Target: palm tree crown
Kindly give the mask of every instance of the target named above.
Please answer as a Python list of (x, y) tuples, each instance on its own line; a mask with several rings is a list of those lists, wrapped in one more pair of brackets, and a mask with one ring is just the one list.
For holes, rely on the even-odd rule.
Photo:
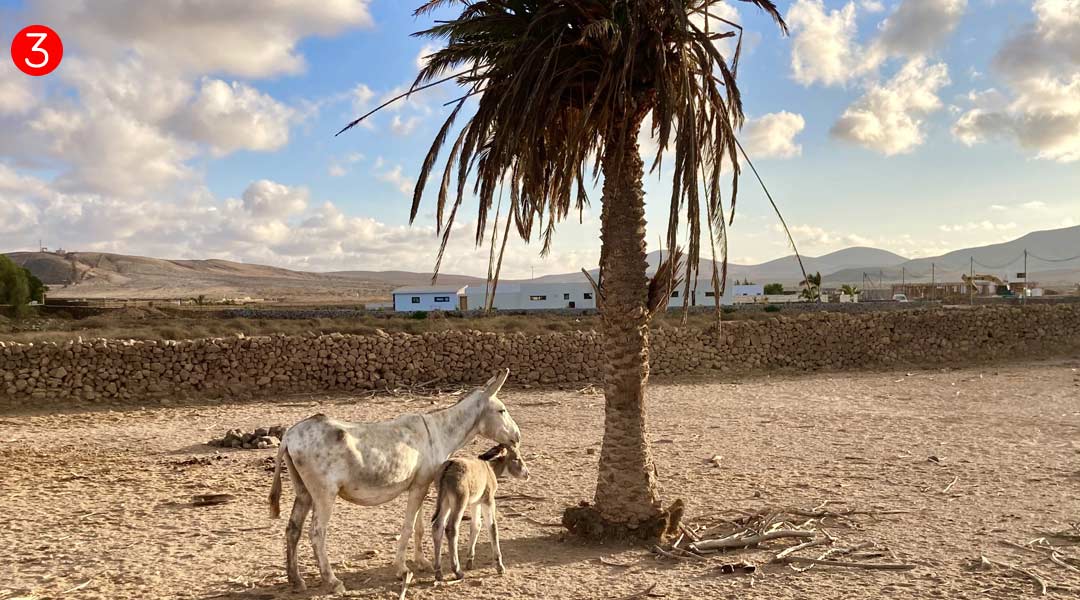
[[(444, 41), (445, 47), (429, 56), (413, 89), (451, 74), (467, 92), (455, 104), (427, 154), (414, 193), (411, 217), (415, 218), (427, 182), (468, 98), (478, 97), (476, 111), (454, 137), (442, 173), (437, 206), (437, 223), (443, 235), (440, 259), (470, 179), (479, 201), (477, 240), (480, 244), (498, 189), (509, 186), (510, 206), (507, 228), (511, 220), (522, 239), (542, 238), (544, 254), (550, 249), (554, 227), (573, 210), (580, 211), (588, 204), (586, 177), (595, 178), (606, 147), (616, 144), (621, 149), (651, 111), (652, 132), (659, 145), (651, 167), (656, 170), (668, 148), (673, 156), (673, 182), (666, 245), (675, 249), (683, 211), (688, 234), (687, 283), (699, 260), (702, 216), (707, 219), (711, 242), (719, 241), (726, 260), (725, 218), (721, 197), (721, 170), (727, 164), (732, 169), (731, 210), (735, 205), (739, 168), (734, 130), (744, 122), (743, 107), (735, 80), (741, 42), (731, 57), (724, 57), (715, 46), (716, 40), (734, 37), (741, 28), (710, 13), (710, 7), (721, 0), (430, 0), (415, 11), (417, 17), (449, 5), (462, 5), (460, 16), (415, 34)], [(787, 32), (778, 11), (771, 0), (742, 0), (761, 7)]]

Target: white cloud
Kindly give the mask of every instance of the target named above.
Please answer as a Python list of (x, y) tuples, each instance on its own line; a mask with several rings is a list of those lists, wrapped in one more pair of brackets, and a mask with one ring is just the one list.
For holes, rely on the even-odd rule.
[(912, 56), (923, 55), (941, 45), (956, 28), (967, 7), (967, 0), (903, 0), (897, 8), (881, 25), (881, 32), (876, 44), (883, 51), (889, 55)]
[(331, 36), (351, 27), (372, 25), (368, 0), (334, 0), (322, 2), (295, 0), (216, 2), (193, 1), (161, 3), (142, 0), (115, 0), (108, 2), (73, 2), (69, 0), (38, 0), (33, 5), (35, 16), (55, 29), (64, 32), (66, 45), (81, 48), (92, 55), (114, 57), (135, 53), (153, 65), (182, 73), (224, 73), (248, 78), (297, 73), (304, 69), (306, 63), (296, 47), (301, 38), (313, 35)]
[(395, 135), (406, 136), (411, 134), (420, 123), (420, 118), (416, 116), (409, 117), (403, 120), (400, 115), (394, 115), (391, 122), (391, 130)]
[(356, 112), (358, 116), (366, 112), (372, 108), (370, 104), (376, 94), (366, 84), (360, 83), (351, 91), (352, 104), (354, 112)]
[(293, 188), (268, 180), (260, 180), (250, 184), (243, 194), (242, 199), (244, 208), (254, 216), (280, 218), (289, 216), (301, 212), (307, 207), (309, 194), (305, 188)]
[(747, 122), (742, 135), (743, 142), (752, 158), (789, 158), (800, 156), (802, 152), (802, 145), (795, 143), (795, 138), (805, 127), (805, 121), (802, 115), (783, 111), (778, 113), (771, 113)]
[(793, 35), (791, 65), (794, 79), (804, 85), (819, 83), (825, 85), (843, 85), (865, 71), (862, 53), (855, 40), (857, 31), (855, 3), (850, 2), (839, 9), (827, 11), (822, 0), (795, 0), (785, 17)]
[(248, 85), (235, 82), (230, 84), (218, 79), (203, 79), (200, 91), (193, 104), (178, 119), (179, 129), (187, 138), (210, 144), (215, 155), (220, 156), (238, 150), (268, 151), (280, 148), (288, 142), (290, 121), (294, 118), (294, 111)]
[(1010, 209), (1007, 206), (994, 204), (990, 206), (991, 210), (998, 211), (1006, 211)]
[(860, 0), (859, 6), (868, 13), (877, 13), (884, 12), (885, 8), (884, 3), (879, 0)]
[(27, 124), (29, 133), (46, 145), (45, 153), (67, 165), (61, 172), (57, 180), (60, 188), (75, 192), (81, 191), (135, 195), (146, 194), (187, 178), (192, 173), (185, 162), (195, 155), (194, 148), (157, 127), (138, 120), (127, 114), (115, 111), (85, 114), (75, 110), (42, 109)]
[(923, 117), (941, 108), (942, 104), (937, 95), (940, 89), (949, 83), (947, 67), (944, 63), (928, 65), (924, 58), (910, 60), (891, 80), (884, 83), (875, 83), (868, 85), (866, 93), (844, 112), (832, 129), (832, 135), (890, 156), (909, 152), (924, 141)]
[[(0, 221), (2, 251), (35, 247), (40, 232), (70, 248), (178, 258), (217, 258), (311, 270), (362, 269), (428, 271), (433, 266), (438, 239), (433, 226), (394, 226), (372, 219), (346, 215), (332, 203), (311, 204), (306, 190), (270, 181), (258, 181), (249, 185), (240, 198), (219, 199), (203, 190), (173, 199), (150, 198), (120, 199), (98, 194), (70, 194), (54, 189), (43, 180), (22, 176), (0, 163), (0, 209), (10, 218)], [(557, 251), (541, 262), (534, 251), (517, 240), (511, 240), (503, 270), (504, 277), (527, 277), (533, 264), (538, 272), (570, 272), (597, 262), (597, 252)], [(460, 223), (455, 229), (444, 262), (443, 273), (486, 273), (488, 250), (474, 248), (473, 223)]]
[(1021, 208), (1029, 210), (1036, 210), (1045, 209), (1047, 206), (1045, 202), (1039, 201), (1032, 201), (1021, 204)]
[(939, 230), (943, 232), (960, 232), (983, 231), (988, 232), (1005, 231), (1009, 231), (1017, 228), (1018, 226), (1016, 222), (1002, 223), (997, 223), (987, 220), (956, 224), (954, 225), (940, 225)]
[(418, 53), (415, 60), (416, 66), (418, 71), (424, 68), (427, 62), (427, 57), (441, 49), (442, 47), (431, 44), (425, 44)]
[(364, 160), (364, 156), (359, 153), (353, 152), (340, 159), (332, 160), (328, 168), (328, 174), (333, 177), (340, 177), (345, 176), (349, 171), (348, 166)]
[(17, 116), (25, 114), (31, 111), (37, 103), (31, 84), (31, 78), (19, 72), (10, 61), (5, 60), (0, 68), (0, 116), (11, 115)]
[[(838, 249), (843, 247), (858, 246), (874, 246), (874, 240), (857, 234), (845, 234), (810, 225), (803, 224), (788, 227), (800, 250), (813, 251)], [(771, 229), (777, 233), (784, 233), (783, 227), (779, 224), (774, 224)]]
[(376, 161), (374, 173), (379, 180), (390, 184), (400, 191), (404, 195), (411, 198), (414, 192), (415, 185), (413, 181), (404, 175), (402, 165), (398, 164), (388, 168), (384, 160), (380, 157)]
[(1080, 161), (1080, 0), (1036, 0), (1033, 5), (1034, 20), (1004, 44), (995, 58), (995, 68), (1008, 83), (1011, 99), (994, 104), (973, 100), (971, 109), (959, 118), (952, 129), (956, 139), (967, 145), (983, 143), (993, 139), (1004, 139), (1014, 141), (1041, 159), (1063, 162)]

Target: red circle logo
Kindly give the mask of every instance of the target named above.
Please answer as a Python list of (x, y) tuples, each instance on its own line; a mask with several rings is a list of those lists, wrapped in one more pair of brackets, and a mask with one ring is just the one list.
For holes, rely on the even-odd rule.
[(57, 33), (49, 27), (42, 25), (31, 25), (18, 32), (11, 43), (11, 57), (17, 68), (27, 75), (36, 76), (43, 76), (49, 74), (59, 66), (63, 55), (63, 44)]

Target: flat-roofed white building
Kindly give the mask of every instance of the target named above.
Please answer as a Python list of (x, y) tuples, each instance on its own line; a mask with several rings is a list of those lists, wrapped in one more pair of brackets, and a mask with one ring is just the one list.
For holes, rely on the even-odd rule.
[(405, 287), (396, 289), (392, 291), (394, 310), (398, 312), (406, 312), (440, 310), (450, 311), (460, 309), (460, 298), (465, 292), (465, 288), (454, 286), (419, 286), (417, 287)]
[[(759, 284), (739, 285), (733, 285), (729, 283), (725, 288), (720, 304), (727, 306), (737, 303), (755, 302), (759, 297), (764, 300), (764, 286)], [(717, 306), (711, 278), (697, 280), (696, 289), (692, 283), (689, 293), (689, 306)], [(683, 296), (685, 291), (685, 283), (674, 290), (668, 304), (669, 308), (681, 308), (686, 304), (686, 300)]]
[[(565, 309), (595, 309), (596, 305), (592, 287), (588, 282), (573, 282), (499, 283), (496, 289), (493, 308), (501, 310), (542, 310)], [(468, 285), (464, 291), (465, 300), (464, 305), (465, 310), (483, 310), (488, 284)]]
[[(586, 281), (574, 282), (537, 282), (501, 283), (497, 286), (493, 308), (499, 310), (596, 309), (596, 303), (592, 286)], [(732, 285), (728, 284), (721, 305), (749, 302), (765, 301), (763, 285)], [(488, 284), (478, 284), (465, 287), (461, 304), (462, 310), (483, 310)], [(716, 306), (711, 279), (698, 279), (696, 291), (692, 286), (690, 293), (690, 306)], [(684, 286), (678, 286), (668, 304), (669, 308), (680, 308), (684, 306)]]

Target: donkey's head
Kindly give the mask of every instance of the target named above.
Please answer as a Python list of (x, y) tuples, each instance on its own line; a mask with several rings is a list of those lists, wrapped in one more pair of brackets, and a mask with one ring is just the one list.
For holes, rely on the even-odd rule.
[(508, 446), (500, 444), (481, 454), (479, 458), (490, 463), (497, 478), (502, 476), (507, 471), (512, 477), (521, 478), (528, 481), (530, 476), (527, 466), (520, 452), (520, 446)]
[(518, 444), (521, 438), (520, 430), (503, 403), (498, 399), (497, 394), (509, 376), (509, 369), (505, 369), (487, 382), (484, 387), (474, 392), (475, 400), (479, 405), (480, 413), (478, 421), (479, 427), (479, 434), (500, 444), (511, 446)]

